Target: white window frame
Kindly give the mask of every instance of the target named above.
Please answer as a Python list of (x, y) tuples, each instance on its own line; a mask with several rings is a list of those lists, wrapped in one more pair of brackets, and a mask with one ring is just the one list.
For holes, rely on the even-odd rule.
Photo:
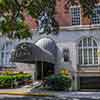
[(0, 59), (1, 61), (0, 62), (0, 66), (15, 66), (15, 64), (11, 63), (9, 60), (8, 54), (9, 56), (11, 54), (12, 44), (13, 43), (8, 43), (8, 47), (6, 44), (7, 43), (4, 43), (2, 48), (0, 50), (0, 54), (1, 56), (0, 57), (2, 56), (2, 52), (3, 54), (3, 58), (1, 58)]
[[(100, 24), (100, 21), (96, 23), (97, 22), (93, 22), (93, 18), (92, 17), (91, 21), (93, 25), (97, 25)], [(100, 3), (99, 3), (95, 5), (96, 7), (99, 6), (100, 7)], [(98, 15), (99, 17), (100, 18), (100, 14)], [(96, 8), (95, 7), (95, 9), (96, 9)], [(95, 19), (96, 21), (96, 18)], [(100, 9), (100, 8), (99, 8), (99, 9)], [(99, 20), (100, 20), (100, 19), (99, 19)]]
[[(82, 46), (80, 48), (78, 43), (78, 65), (81, 66), (94, 66), (99, 64), (98, 58), (99, 59), (97, 55), (97, 64), (94, 63), (95, 59), (94, 58), (94, 49), (97, 49), (98, 52), (98, 44), (97, 44), (96, 40), (92, 37), (85, 37), (83, 38), (79, 41), (79, 44), (81, 40), (82, 42)], [(88, 39), (89, 38), (91, 38), (92, 42), (92, 46), (88, 46), (84, 47), (83, 44), (83, 39), (86, 38), (87, 40), (86, 42), (88, 42)], [(84, 49), (87, 49), (87, 64), (84, 63)], [(89, 49), (92, 49), (92, 64), (89, 63)], [(79, 56), (82, 55), (82, 64), (80, 64), (79, 60)], [(93, 41), (95, 41), (97, 45), (97, 46), (94, 46), (93, 48)], [(81, 53), (82, 51), (82, 54), (79, 54), (79, 49), (82, 49)], [(87, 43), (87, 44), (88, 44), (88, 43)]]
[(72, 14), (71, 9), (78, 8), (80, 8), (80, 20), (80, 24), (74, 25), (73, 23), (72, 26), (77, 26), (81, 25), (82, 21), (81, 23), (82, 20), (81, 19), (82, 19), (81, 14), (81, 8), (78, 4), (78, 6), (74, 5), (76, 6), (71, 6), (70, 9), (70, 11), (69, 11), (72, 18)]

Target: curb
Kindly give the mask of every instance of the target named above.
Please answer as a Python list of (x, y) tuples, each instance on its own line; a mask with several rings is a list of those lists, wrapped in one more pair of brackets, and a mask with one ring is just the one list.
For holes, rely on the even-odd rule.
[(45, 93), (21, 93), (9, 92), (1, 92), (0, 95), (12, 95), (25, 96), (38, 96), (42, 97), (40, 96), (44, 97), (48, 96), (52, 96), (52, 95)]

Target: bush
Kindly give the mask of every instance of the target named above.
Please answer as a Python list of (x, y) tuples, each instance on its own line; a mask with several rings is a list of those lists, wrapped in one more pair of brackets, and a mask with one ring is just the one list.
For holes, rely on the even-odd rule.
[(16, 81), (17, 81), (19, 85), (24, 85), (30, 83), (26, 81), (29, 81), (31, 80), (31, 84), (32, 82), (32, 75), (30, 74), (25, 73), (21, 74), (23, 73), (18, 73), (16, 76)]
[(55, 90), (68, 90), (71, 86), (71, 78), (69, 76), (60, 74), (56, 74), (58, 75), (54, 75), (47, 77), (44, 84), (50, 89)]
[(0, 72), (0, 75), (12, 75), (17, 74), (12, 71), (2, 71), (4, 72)]
[(8, 88), (13, 86), (13, 82), (15, 78), (16, 77), (8, 76), (0, 76), (0, 88)]
[[(17, 86), (15, 85), (19, 86), (32, 83), (32, 75), (27, 73), (18, 73), (14, 74), (16, 73), (10, 74), (6, 73), (8, 74), (1, 75), (0, 78), (0, 88), (12, 88)], [(28, 82), (27, 83), (27, 81), (28, 81)]]

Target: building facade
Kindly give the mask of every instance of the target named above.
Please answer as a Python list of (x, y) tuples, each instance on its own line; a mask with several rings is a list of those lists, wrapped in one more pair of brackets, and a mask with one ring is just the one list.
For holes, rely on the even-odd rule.
[[(90, 20), (87, 16), (83, 17), (82, 13), (82, 9), (78, 2), (78, 0), (76, 0), (78, 4), (73, 6), (68, 6), (67, 4), (67, 0), (57, 0), (56, 7), (56, 12), (55, 17), (58, 22), (60, 26), (59, 34), (57, 36), (51, 35), (43, 35), (35, 34), (35, 32), (33, 32), (33, 36), (32, 39), (22, 40), (21, 41), (17, 40), (7, 40), (5, 41), (6, 38), (1, 37), (0, 53), (0, 63), (1, 67), (5, 67), (18, 66), (21, 72), (24, 69), (30, 72), (31, 71), (27, 69), (27, 66), (32, 66), (34, 65), (27, 65), (29, 64), (24, 65), (22, 64), (18, 64), (16, 65), (10, 62), (10, 60), (9, 60), (12, 49), (17, 45), (22, 42), (28, 41), (29, 42), (34, 43), (40, 39), (45, 37), (49, 37), (55, 40), (57, 47), (59, 48), (57, 58), (58, 60), (56, 64), (55, 65), (55, 73), (62, 69), (63, 68), (69, 69), (72, 74), (74, 81), (72, 82), (74, 82), (73, 86), (74, 90), (87, 89), (100, 89), (100, 65), (100, 4), (100, 0), (97, 1), (99, 1), (94, 10), (95, 12), (95, 14)], [(33, 72), (34, 69), (34, 79), (36, 79), (36, 76), (35, 67), (30, 67), (32, 72)], [(23, 67), (23, 68), (21, 67), (22, 65)]]
[[(60, 32), (59, 36), (57, 38), (59, 42), (57, 42), (60, 46), (61, 47), (65, 49), (69, 49), (70, 60), (69, 61), (71, 66), (74, 68), (75, 74), (74, 73), (76, 83), (74, 84), (77, 89), (100, 89), (99, 84), (100, 72), (99, 68), (100, 62), (99, 52), (100, 44), (100, 0), (98, 0), (98, 4), (96, 4), (96, 6), (94, 10), (95, 14), (95, 15), (92, 16), (90, 20), (86, 15), (84, 18), (81, 6), (79, 4), (78, 0), (76, 0), (77, 4), (78, 5), (71, 6), (67, 6), (67, 10), (65, 9), (67, 0), (59, 0), (58, 4), (58, 8), (60, 4), (60, 8), (61, 7), (59, 11), (59, 9), (57, 18), (59, 19), (62, 18), (62, 20), (65, 20), (64, 22), (62, 21), (61, 22), (58, 20), (61, 26), (62, 26)], [(66, 23), (67, 21), (67, 25)], [(64, 14), (61, 14), (62, 13)]]

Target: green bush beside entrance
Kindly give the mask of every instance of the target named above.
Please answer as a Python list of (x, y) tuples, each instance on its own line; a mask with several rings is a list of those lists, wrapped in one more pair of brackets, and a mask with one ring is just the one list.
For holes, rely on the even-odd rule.
[(47, 77), (44, 84), (50, 89), (55, 90), (68, 90), (71, 86), (71, 78), (69, 76), (65, 75), (57, 74), (58, 75), (54, 75)]

